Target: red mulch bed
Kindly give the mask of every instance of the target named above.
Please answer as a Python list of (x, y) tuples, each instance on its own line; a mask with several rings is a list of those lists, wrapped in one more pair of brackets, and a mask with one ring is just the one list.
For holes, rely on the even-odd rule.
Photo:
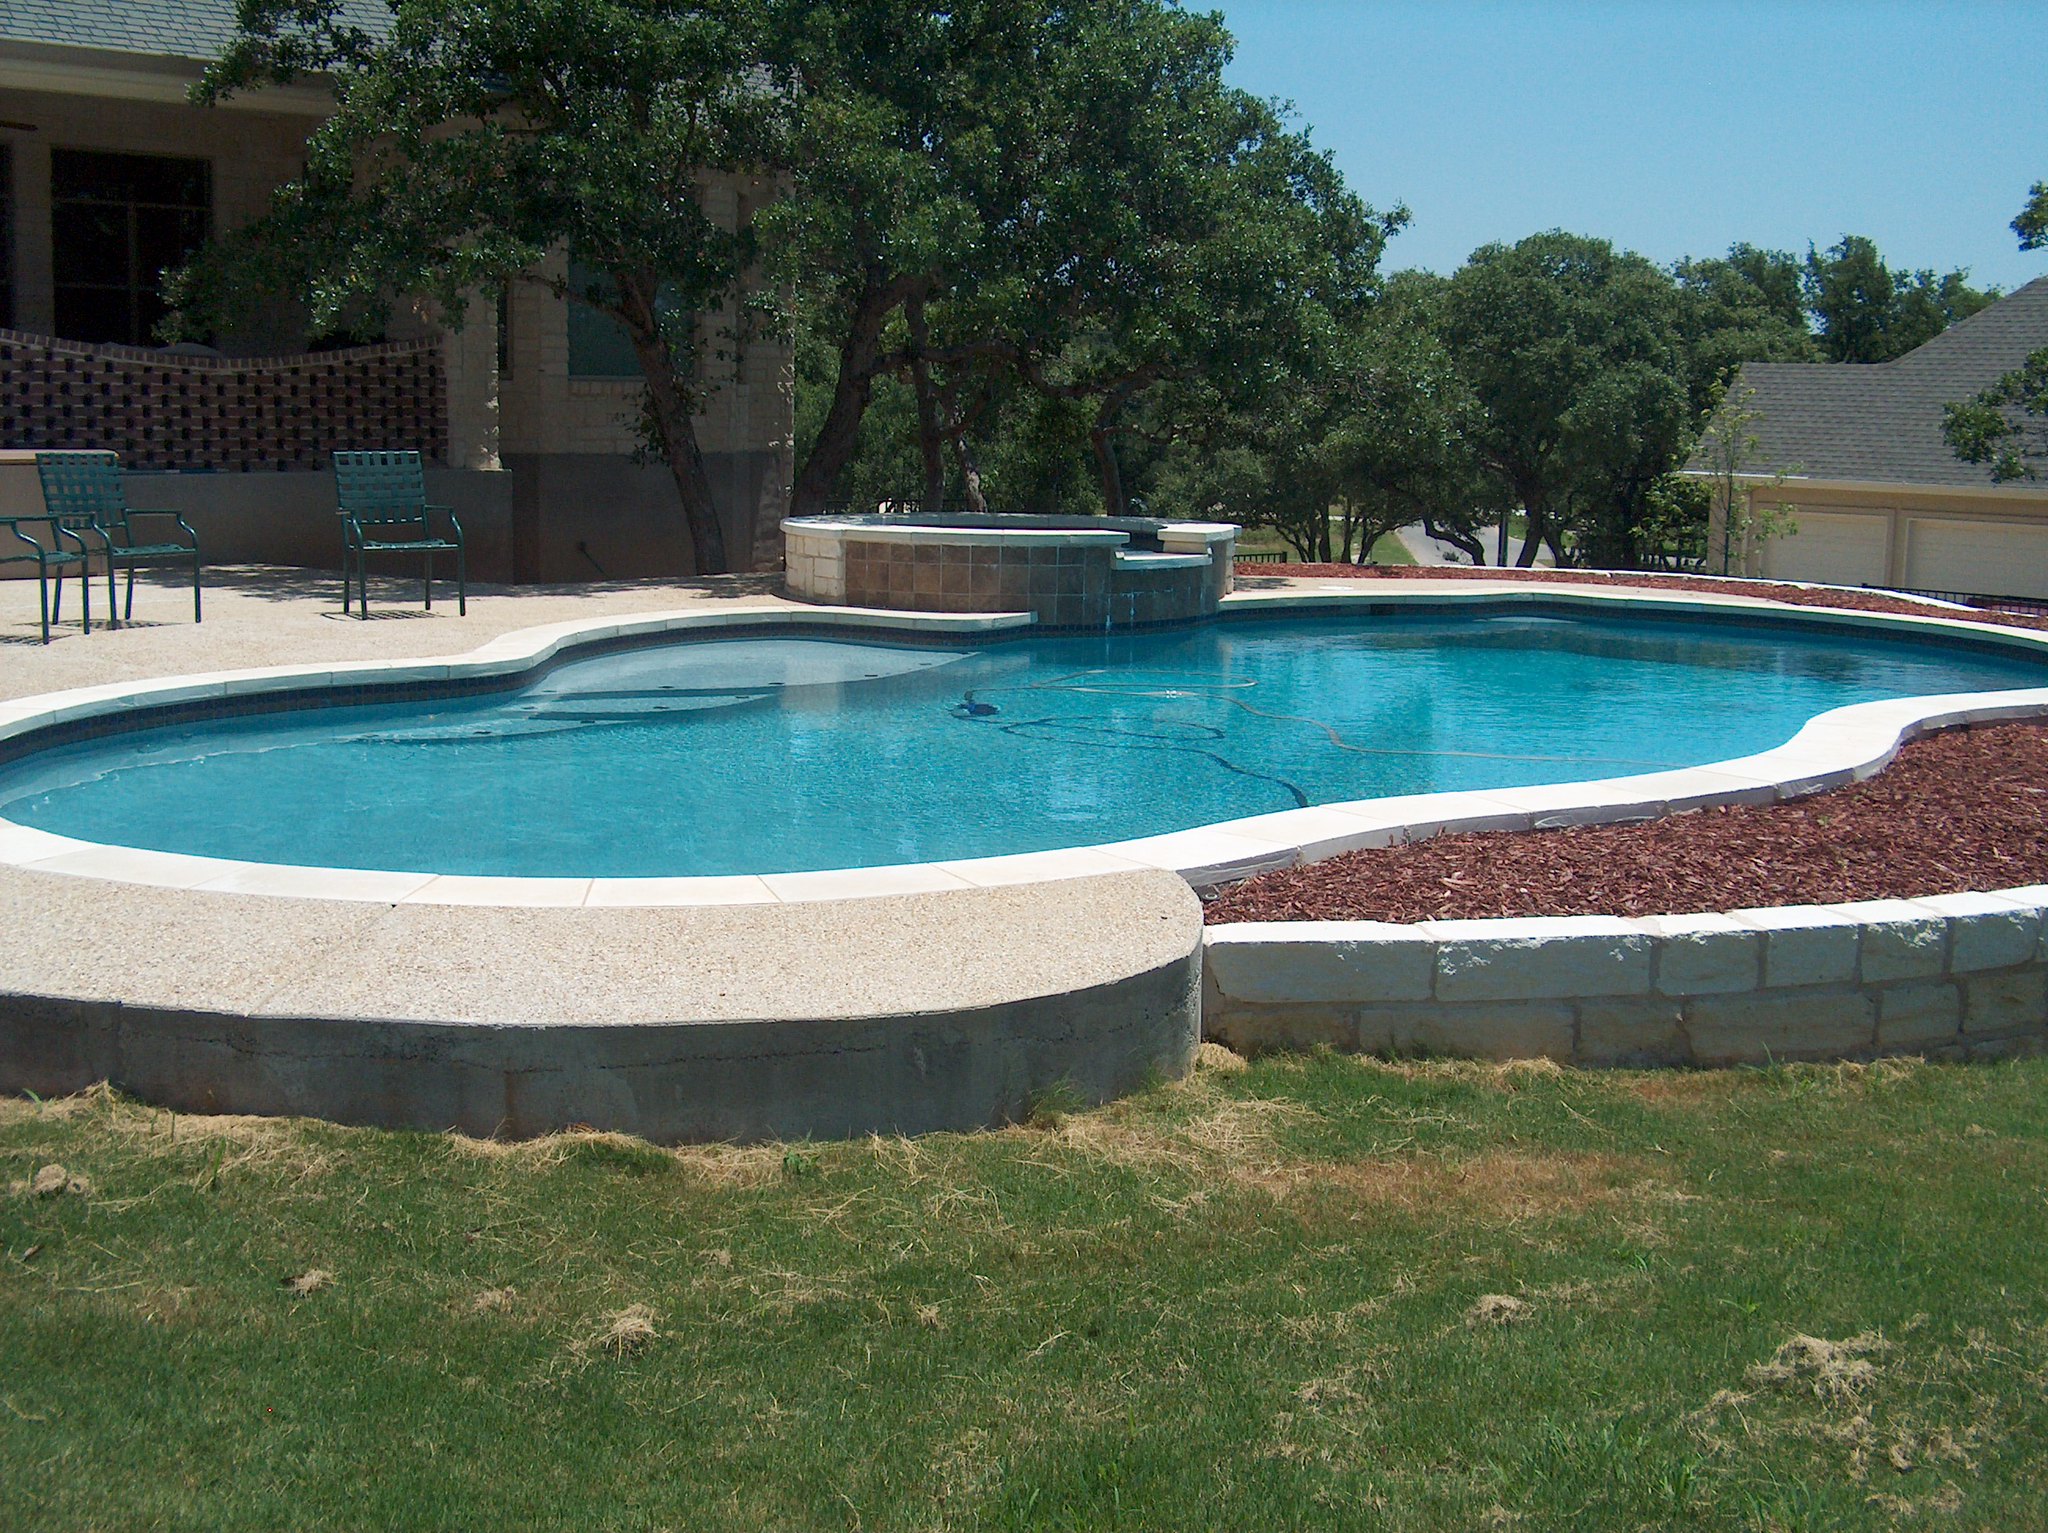
[(1448, 835), (1402, 847), (1363, 851), (1253, 878), (1223, 891), (1206, 906), (1207, 922), (1454, 919), (1592, 914), (1628, 917), (1941, 894), (2048, 883), (2048, 724), (2026, 723), (1954, 729), (1909, 743), (1883, 772), (1861, 783), (1791, 803), (1706, 809), (1636, 824)]
[(1283, 564), (1238, 562), (1235, 570), (1240, 582), (1266, 577), (1359, 579), (1363, 580), (1438, 579), (1490, 580), (1519, 579), (1632, 587), (1654, 592), (1706, 592), (1757, 597), (1789, 604), (1919, 616), (1946, 617), (2048, 631), (2048, 617), (2004, 611), (1959, 611), (1874, 592), (1803, 588), (1778, 582), (1675, 576), (1644, 577), (1626, 572), (1575, 570), (1530, 570), (1461, 566), (1362, 566), (1347, 564)]

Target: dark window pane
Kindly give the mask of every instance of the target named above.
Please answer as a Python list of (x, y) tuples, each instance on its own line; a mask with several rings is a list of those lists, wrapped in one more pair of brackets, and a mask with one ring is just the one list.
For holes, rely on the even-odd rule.
[(56, 282), (126, 286), (132, 278), (128, 233), (128, 212), (123, 208), (97, 205), (59, 204), (52, 210), (53, 263)]
[(162, 274), (181, 265), (203, 241), (205, 233), (204, 217), (192, 212), (139, 206), (135, 211), (136, 243), (136, 279), (138, 286), (153, 290), (160, 288)]
[(64, 338), (86, 342), (138, 343), (130, 290), (123, 288), (74, 287), (60, 284), (55, 287), (55, 316), (57, 333)]
[(141, 202), (202, 208), (210, 205), (210, 166), (206, 160), (160, 156), (113, 154), (92, 151), (52, 149), (52, 196), (58, 200)]
[(57, 288), (57, 327), (59, 334), (78, 340), (154, 344), (154, 325), (165, 309), (160, 292), (163, 272), (181, 265), (206, 238), (210, 213), (210, 165), (206, 160), (57, 149), (52, 150), (52, 256)]
[[(567, 304), (568, 373), (571, 378), (628, 379), (641, 377), (641, 369), (628, 331), (619, 321), (574, 299)], [(594, 291), (608, 299), (616, 292), (612, 283), (600, 272), (572, 259), (567, 275), (571, 292)]]

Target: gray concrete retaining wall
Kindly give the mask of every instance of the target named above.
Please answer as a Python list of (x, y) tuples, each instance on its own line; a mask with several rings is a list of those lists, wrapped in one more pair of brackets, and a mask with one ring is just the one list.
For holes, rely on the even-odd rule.
[(2048, 1044), (2048, 885), (1988, 893), (1628, 920), (1593, 917), (1487, 921), (1259, 923), (1210, 927), (1205, 935), (1204, 1035), (1245, 1053), (1326, 1045), (1346, 1051), (1547, 1058), (1589, 1066), (1684, 1064), (1723, 1065), (1905, 1054), (1965, 1059), (2039, 1050)]
[(0, 1091), (63, 1095), (104, 1080), (151, 1103), (191, 1112), (311, 1115), (345, 1123), (524, 1137), (578, 1125), (635, 1134), (657, 1142), (738, 1141), (977, 1129), (1020, 1121), (1040, 1094), (1057, 1091), (1094, 1104), (1188, 1070), (1198, 1037), (1198, 957), (1186, 959), (1083, 991), (946, 1013), (801, 1021), (766, 1020), (596, 1026), (442, 1024), (308, 1016), (245, 1016), (20, 995), (0, 997)]

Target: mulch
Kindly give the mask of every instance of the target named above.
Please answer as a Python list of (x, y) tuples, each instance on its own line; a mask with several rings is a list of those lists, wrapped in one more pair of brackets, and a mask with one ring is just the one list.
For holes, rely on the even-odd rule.
[(1358, 852), (1245, 880), (1207, 901), (1204, 918), (1211, 924), (1252, 921), (1374, 920), (1407, 923), (1419, 920), (1577, 915), (1640, 916), (1932, 895), (2048, 883), (2048, 724), (2020, 723), (1953, 729), (1908, 743), (1886, 770), (1863, 782), (1790, 803), (1701, 809), (1647, 822), (1541, 831), (1455, 834), (1394, 848)]
[(1344, 563), (1281, 564), (1240, 562), (1235, 569), (1241, 583), (1267, 577), (1379, 580), (1425, 579), (1440, 580), (1534, 580), (1550, 583), (1577, 583), (1639, 588), (1651, 592), (1704, 592), (1757, 597), (1794, 605), (1988, 622), (2048, 631), (2048, 617), (2005, 611), (1961, 611), (1870, 591), (1809, 588), (1769, 581), (1679, 576), (1645, 577), (1624, 572), (1573, 570), (1526, 570), (1500, 567), (1355, 565)]

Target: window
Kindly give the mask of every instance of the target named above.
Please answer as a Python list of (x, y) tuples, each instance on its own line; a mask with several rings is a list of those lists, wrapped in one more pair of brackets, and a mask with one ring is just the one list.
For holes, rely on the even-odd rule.
[[(622, 323), (572, 298), (567, 304), (568, 368), (570, 378), (595, 379), (638, 379), (643, 375), (630, 336)], [(603, 273), (571, 258), (567, 279), (571, 293), (596, 290), (610, 296), (616, 288)]]
[(54, 149), (51, 156), (52, 238), (56, 334), (73, 340), (149, 345), (165, 310), (161, 289), (164, 272), (182, 264), (209, 236), (212, 174), (207, 160)]

